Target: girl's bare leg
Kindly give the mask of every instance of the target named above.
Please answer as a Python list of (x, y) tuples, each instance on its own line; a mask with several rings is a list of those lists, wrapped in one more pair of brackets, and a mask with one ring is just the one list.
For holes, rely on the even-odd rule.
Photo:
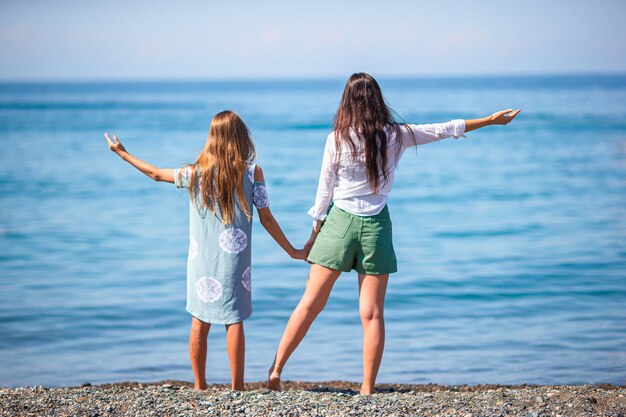
[(231, 386), (233, 390), (244, 391), (244, 375), (245, 353), (245, 339), (243, 321), (235, 324), (226, 325), (226, 333), (227, 349), (230, 361), (231, 375)]
[(384, 347), (385, 336), (384, 317), (384, 303), (389, 274), (371, 275), (367, 275), (359, 274), (359, 306), (363, 332), (363, 381), (360, 392), (362, 394), (372, 394), (375, 390), (375, 382), (382, 358)]
[(312, 323), (325, 306), (333, 286), (342, 271), (330, 269), (319, 265), (313, 264), (311, 267), (305, 291), (299, 303), (293, 312), (288, 322), (277, 350), (274, 362), (269, 371), (268, 380), (268, 388), (275, 390), (281, 390), (280, 377), (283, 368), (290, 356), (305, 336)]
[(210, 323), (206, 323), (192, 316), (192, 321), (189, 340), (189, 347), (191, 363), (194, 376), (194, 389), (199, 390), (207, 389), (205, 374), (207, 351), (207, 339), (210, 328)]

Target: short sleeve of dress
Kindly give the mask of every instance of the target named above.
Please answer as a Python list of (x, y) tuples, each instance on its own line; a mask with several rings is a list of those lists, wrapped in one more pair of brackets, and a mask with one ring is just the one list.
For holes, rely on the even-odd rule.
[(253, 164), (248, 168), (248, 176), (250, 180), (253, 184), (253, 203), (256, 208), (260, 209), (269, 207), (269, 200), (265, 183), (265, 181), (258, 181), (254, 179), (254, 174), (256, 166), (257, 165)]
[(174, 179), (174, 183), (177, 188), (188, 188), (190, 183), (192, 166), (187, 166), (182, 168), (174, 169), (173, 175)]

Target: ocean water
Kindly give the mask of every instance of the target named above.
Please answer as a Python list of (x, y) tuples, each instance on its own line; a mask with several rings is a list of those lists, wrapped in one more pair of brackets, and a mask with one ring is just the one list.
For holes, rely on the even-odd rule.
[[(465, 139), (440, 141), (406, 152), (397, 172), (395, 185), (389, 200), (400, 271), (390, 278), (386, 304), (387, 340), (378, 382), (462, 384), (495, 383), (577, 384), (590, 383), (626, 384), (626, 76), (537, 77), (380, 80), (388, 102), (406, 122), (421, 123), (480, 117), (507, 107), (524, 109), (514, 123), (469, 133)], [(65, 83), (0, 84), (0, 387), (41, 384), (55, 386), (135, 380), (192, 379), (187, 347), (190, 317), (185, 311), (185, 272), (188, 231), (187, 195), (168, 184), (152, 182), (109, 152), (102, 132), (115, 132), (132, 154), (165, 168), (193, 161), (204, 143), (212, 115), (226, 108), (237, 110), (252, 130), (258, 149), (258, 160), (266, 175), (272, 210), (289, 238), (298, 246), (309, 236), (310, 220), (306, 214), (314, 199), (324, 142), (345, 80), (304, 80), (300, 81)], [(264, 380), (283, 329), (304, 288), (308, 265), (288, 258), (255, 220), (253, 242), (253, 316), (245, 323), (247, 340), (246, 380)], [(361, 340), (356, 273), (346, 273), (338, 280), (327, 306), (284, 371), (286, 380), (361, 380)], [(225, 383), (229, 376), (223, 326), (215, 325), (209, 336), (208, 380)]]

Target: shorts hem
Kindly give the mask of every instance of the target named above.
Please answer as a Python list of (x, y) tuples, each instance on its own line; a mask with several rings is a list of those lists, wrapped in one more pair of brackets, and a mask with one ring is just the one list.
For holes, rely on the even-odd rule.
[(360, 270), (355, 268), (355, 271), (360, 274), (367, 275), (375, 275), (390, 274), (395, 273), (397, 272), (397, 268), (386, 271), (384, 269), (383, 272), (379, 272), (365, 271)]
[(343, 272), (350, 272), (351, 268), (349, 269), (345, 269), (342, 264), (342, 266), (338, 266), (338, 264), (335, 264), (330, 262), (326, 262), (318, 261), (314, 259), (309, 258), (308, 257), (307, 262), (311, 264), (315, 264), (331, 269)]

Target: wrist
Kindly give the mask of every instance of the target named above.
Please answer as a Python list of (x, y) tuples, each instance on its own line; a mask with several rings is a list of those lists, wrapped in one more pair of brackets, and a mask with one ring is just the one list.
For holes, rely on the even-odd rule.
[(315, 235), (319, 233), (322, 225), (324, 222), (321, 220), (313, 220), (312, 225), (312, 234), (316, 234)]

